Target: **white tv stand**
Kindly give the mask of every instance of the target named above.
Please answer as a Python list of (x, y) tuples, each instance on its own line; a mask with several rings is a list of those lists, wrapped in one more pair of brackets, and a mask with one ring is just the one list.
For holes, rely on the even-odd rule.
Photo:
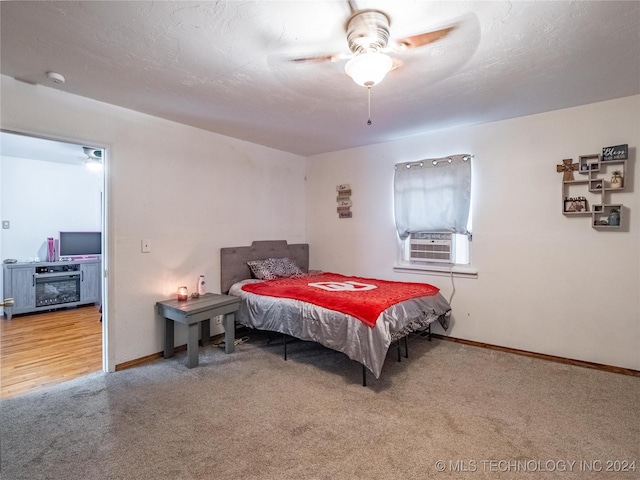
[(14, 306), (4, 308), (5, 316), (10, 320), (13, 314), (28, 313), (101, 302), (101, 258), (96, 258), (89, 259), (49, 262), (3, 264), (3, 298), (14, 298)]

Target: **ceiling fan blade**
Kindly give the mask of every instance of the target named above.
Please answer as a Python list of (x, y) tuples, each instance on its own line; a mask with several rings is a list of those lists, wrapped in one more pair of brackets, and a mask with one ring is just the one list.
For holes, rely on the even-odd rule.
[(335, 54), (316, 55), (296, 57), (289, 59), (289, 60), (295, 63), (309, 63), (330, 62), (334, 62), (342, 60), (351, 57), (352, 55), (341, 53), (337, 53)]
[(392, 57), (392, 66), (391, 71), (395, 70), (398, 68), (402, 67), (404, 64), (404, 62), (399, 59), (394, 57), (393, 59)]
[(457, 27), (453, 26), (433, 31), (427, 32), (395, 40), (395, 51), (401, 52), (409, 49), (421, 47), (440, 40), (447, 36), (452, 31)]

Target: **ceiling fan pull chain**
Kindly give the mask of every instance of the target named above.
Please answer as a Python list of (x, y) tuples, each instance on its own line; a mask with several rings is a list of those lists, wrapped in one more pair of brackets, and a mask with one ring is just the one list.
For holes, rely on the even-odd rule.
[(368, 118), (367, 125), (371, 125), (372, 124), (371, 117), (371, 86), (368, 86)]

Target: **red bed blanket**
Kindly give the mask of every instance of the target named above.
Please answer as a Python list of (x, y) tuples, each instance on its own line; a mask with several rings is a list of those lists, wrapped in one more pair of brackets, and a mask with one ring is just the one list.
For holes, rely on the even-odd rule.
[(367, 325), (373, 327), (381, 313), (389, 307), (402, 301), (418, 297), (435, 295), (439, 292), (438, 288), (429, 284), (387, 281), (375, 279), (347, 276), (334, 273), (323, 273), (316, 275), (307, 275), (299, 277), (272, 280), (244, 285), (241, 289), (251, 293), (268, 296), (300, 300), (347, 314), (359, 319)]

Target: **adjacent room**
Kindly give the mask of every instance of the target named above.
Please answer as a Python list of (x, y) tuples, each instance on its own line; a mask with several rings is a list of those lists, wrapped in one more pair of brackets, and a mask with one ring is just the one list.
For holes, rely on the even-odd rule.
[[(61, 327), (45, 321), (29, 345), (38, 352), (45, 338), (97, 339), (98, 368), (74, 369), (63, 359), (67, 374), (51, 380), (46, 373), (0, 399), (0, 472), (3, 478), (328, 478), (635, 478), (640, 468), (640, 168), (640, 2), (610, 1), (294, 1), (0, 2), (0, 155), (0, 248), (4, 271), (33, 267), (32, 283), (68, 274), (64, 262), (96, 262), (100, 287), (81, 305), (56, 304), (44, 311), (25, 311), (24, 299), (3, 284), (2, 379), (31, 363), (26, 356), (8, 364), (8, 328), (33, 329), (38, 316), (63, 315)], [(65, 143), (81, 149), (71, 164), (9, 153), (9, 135)], [(100, 232), (100, 250), (49, 257), (49, 237), (59, 249), (60, 232)], [(385, 297), (389, 303), (364, 320), (360, 310), (336, 311), (316, 294), (330, 295)], [(89, 311), (92, 333), (70, 331), (68, 317)], [(90, 363), (66, 345), (50, 351), (52, 361), (64, 355), (85, 366)], [(90, 174), (83, 162), (99, 156), (103, 171)], [(313, 301), (288, 296), (292, 290), (314, 289)], [(400, 300), (384, 293), (387, 286), (407, 289)]]
[(0, 278), (0, 288), (4, 293), (3, 298), (13, 298), (15, 303), (3, 313), (6, 320), (0, 324), (2, 345), (0, 356), (3, 365), (0, 389), (0, 398), (7, 398), (22, 394), (40, 386), (59, 382), (102, 369), (102, 330), (100, 322), (100, 307), (102, 294), (101, 241), (102, 217), (102, 150), (85, 146), (2, 132), (0, 138), (2, 149), (0, 160), (0, 178), (2, 182), (0, 205), (3, 227), (0, 233), (0, 255), (3, 259), (3, 274)]

